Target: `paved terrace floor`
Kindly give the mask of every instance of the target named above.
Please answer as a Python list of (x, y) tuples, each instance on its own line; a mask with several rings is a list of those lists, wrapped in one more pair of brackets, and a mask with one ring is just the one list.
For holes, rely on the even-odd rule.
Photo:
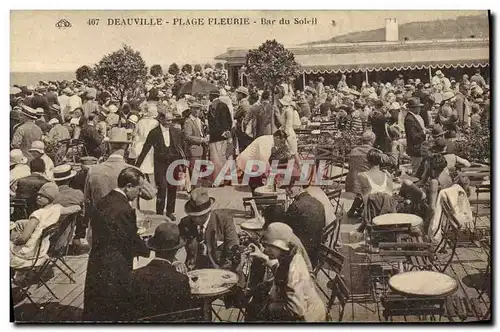
[[(72, 321), (76, 322), (80, 320), (83, 306), (83, 296), (88, 254), (77, 256), (68, 256), (66, 260), (75, 272), (74, 277), (76, 283), (70, 283), (66, 276), (55, 269), (55, 276), (47, 283), (57, 296), (58, 300), (54, 299), (44, 287), (31, 286), (31, 291), (36, 302), (44, 306), (44, 310), (38, 310), (26, 299), (15, 305), (15, 322), (51, 322)], [(384, 319), (378, 316), (377, 305), (371, 298), (362, 295), (370, 292), (362, 279), (368, 272), (368, 266), (364, 261), (365, 257), (357, 252), (351, 245), (343, 245), (340, 250), (346, 257), (343, 273), (348, 287), (353, 295), (351, 299), (345, 308), (343, 322), (377, 322)], [(446, 272), (459, 282), (458, 294), (466, 294), (470, 297), (477, 297), (482, 288), (484, 270), (486, 266), (486, 257), (480, 248), (457, 248), (458, 258), (454, 260)], [(221, 188), (210, 188), (210, 195), (216, 198), (215, 209), (225, 209), (233, 212), (235, 222), (239, 231), (239, 226), (247, 217), (242, 202), (242, 198), (252, 196), (248, 188), (242, 186), (230, 187), (226, 186)], [(238, 309), (227, 310), (220, 307), (221, 302), (216, 301), (213, 308), (218, 312), (223, 321), (238, 321)], [(177, 221), (185, 215), (183, 208), (188, 196), (185, 192), (179, 192), (176, 207)], [(349, 232), (355, 228), (355, 221), (347, 219), (341, 226), (341, 236), (344, 240)], [(338, 303), (331, 310), (332, 322), (338, 321)], [(348, 210), (353, 200), (343, 193), (344, 209)], [(154, 210), (154, 201), (150, 201), (140, 207), (146, 210)], [(137, 267), (145, 265), (153, 256), (149, 259), (141, 259), (133, 264)], [(407, 321), (417, 321), (418, 317), (409, 317)], [(488, 289), (485, 296), (486, 302), (489, 302)], [(320, 283), (326, 284), (325, 278), (320, 278)], [(477, 319), (470, 317), (468, 321)], [(441, 321), (448, 321), (445, 317)], [(405, 321), (402, 319), (393, 321)]]

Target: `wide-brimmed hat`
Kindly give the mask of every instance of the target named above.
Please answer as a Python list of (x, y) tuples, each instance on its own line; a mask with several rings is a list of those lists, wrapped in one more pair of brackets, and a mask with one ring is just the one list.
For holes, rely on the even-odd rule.
[(439, 137), (444, 136), (445, 132), (442, 126), (438, 124), (435, 124), (432, 129), (431, 134), (434, 138), (435, 138)]
[(240, 87), (242, 86), (238, 87), (235, 91), (237, 93), (241, 93), (247, 96), (249, 95), (249, 93), (248, 88), (244, 87)]
[(27, 159), (23, 154), (23, 152), (19, 149), (14, 149), (10, 151), (10, 166), (18, 164), (26, 164), (28, 160)]
[(33, 141), (29, 150), (28, 150), (29, 152), (36, 151), (42, 154), (46, 153), (45, 152), (44, 150), (45, 146), (43, 142), (44, 141), (34, 141), (34, 143)]
[(442, 98), (443, 103), (445, 101), (451, 100), (454, 96), (455, 98), (455, 93), (452, 91), (448, 91), (444, 93), (443, 94)]
[(416, 97), (412, 98), (410, 98), (407, 103), (406, 107), (409, 108), (418, 108), (424, 106), (424, 105), (420, 103), (420, 98)]
[(28, 106), (23, 104), (22, 106), (21, 104), (21, 113), (27, 117), (33, 119), (37, 119), (37, 114), (36, 110)]
[(71, 166), (67, 164), (62, 164), (64, 165), (60, 165), (53, 168), (53, 177), (54, 181), (61, 181), (69, 179), (75, 176), (77, 172), (73, 170), (72, 170)]
[(435, 74), (438, 75), (442, 75), (443, 74), (441, 70), (438, 70), (438, 72), (437, 70)]
[(180, 233), (177, 225), (171, 222), (164, 222), (157, 226), (155, 230), (154, 235), (146, 243), (149, 248), (154, 251), (170, 251), (177, 250), (184, 246), (184, 240), (180, 237)]
[(192, 190), (190, 199), (185, 203), (185, 211), (187, 215), (194, 216), (200, 216), (205, 214), (209, 212), (213, 207), (215, 200), (213, 197), (210, 197), (207, 188), (200, 187)]
[(293, 105), (292, 104), (293, 100), (292, 99), (289, 95), (285, 95), (283, 98), (279, 99), (279, 101), (282, 105), (287, 106)]
[(110, 131), (108, 137), (109, 135), (109, 143), (125, 143), (130, 144), (131, 142), (128, 138), (125, 128), (113, 127)]
[(45, 111), (43, 108), (39, 107), (40, 108), (36, 108), (35, 110), (38, 117), (40, 117), (44, 115)]

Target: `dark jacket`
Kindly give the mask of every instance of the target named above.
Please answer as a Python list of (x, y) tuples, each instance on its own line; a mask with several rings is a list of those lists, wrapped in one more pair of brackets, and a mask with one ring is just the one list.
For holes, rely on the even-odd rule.
[(49, 181), (41, 174), (37, 173), (34, 173), (26, 177), (19, 179), (17, 183), (16, 198), (22, 199), (26, 200), (27, 206), (27, 212), (28, 216), (37, 209), (36, 199), (39, 191), (42, 186)]
[(426, 140), (426, 135), (424, 130), (419, 123), (415, 116), (410, 112), (408, 112), (405, 118), (404, 125), (406, 134), (407, 146), (407, 155), (415, 157), (421, 157), (421, 147), (422, 143)]
[(45, 110), (48, 110), (49, 106), (47, 98), (43, 95), (35, 93), (31, 101), (31, 107), (35, 109), (37, 108), (41, 108)]
[(324, 207), (318, 200), (312, 197), (309, 193), (303, 192), (297, 196), (286, 211), (285, 221), (292, 229), (294, 233), (302, 242), (310, 258), (313, 267), (315, 267), (318, 261), (318, 253), (321, 242), (322, 229), (326, 226), (326, 219)]
[(176, 271), (175, 267), (166, 261), (158, 259), (153, 259), (149, 264), (145, 266), (133, 271), (132, 276), (134, 285), (129, 297), (132, 300), (126, 304), (127, 310), (127, 316), (130, 321), (136, 320), (142, 318), (183, 310), (193, 306), (194, 301), (192, 301), (188, 277)]
[(140, 167), (146, 156), (152, 147), (154, 151), (153, 155), (154, 159), (154, 166), (155, 172), (165, 172), (172, 161), (186, 158), (182, 146), (182, 134), (181, 130), (173, 127), (169, 127), (170, 142), (170, 146), (166, 147), (160, 124), (150, 131), (140, 154), (136, 162), (136, 166)]
[(268, 101), (264, 101), (259, 105), (257, 106), (256, 113), (256, 133), (255, 138), (265, 135), (273, 135), (272, 124), (272, 117), (274, 114), (273, 105)]
[(122, 298), (132, 286), (131, 275), (133, 267), (133, 260), (136, 255), (149, 256), (149, 250), (143, 241), (137, 234), (137, 230), (135, 210), (131, 208), (127, 199), (123, 194), (114, 190), (100, 200), (93, 212), (91, 220), (92, 234), (92, 249), (89, 256), (84, 292), (84, 307), (82, 319), (86, 321), (107, 321), (124, 320), (122, 306), (128, 300)]
[[(230, 214), (221, 211), (211, 210), (210, 220), (204, 234), (204, 241), (207, 247), (208, 266), (205, 266), (204, 258), (198, 250), (198, 244), (197, 237), (198, 233), (197, 226), (193, 220), (189, 216), (182, 218), (178, 226), (181, 237), (185, 239), (186, 243), (186, 262), (192, 261), (196, 263), (196, 267), (224, 268), (228, 269), (232, 266), (230, 258), (233, 247), (239, 245), (239, 239), (232, 216)], [(223, 241), (222, 248), (217, 249), (217, 241)]]
[(223, 102), (219, 101), (215, 101), (209, 106), (208, 115), (208, 119), (207, 117), (209, 127), (210, 143), (222, 141), (227, 140), (222, 135), (225, 131), (230, 131), (232, 127), (232, 121), (230, 112), (228, 106)]
[(100, 147), (103, 139), (103, 136), (100, 134), (95, 126), (86, 124), (81, 129), (80, 137), (85, 143), (88, 154), (94, 157), (99, 158), (102, 152)]

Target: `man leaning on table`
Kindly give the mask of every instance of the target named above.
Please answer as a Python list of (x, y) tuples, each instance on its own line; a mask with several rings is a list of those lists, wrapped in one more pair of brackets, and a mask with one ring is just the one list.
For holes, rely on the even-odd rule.
[(179, 224), (180, 235), (186, 243), (186, 264), (189, 269), (213, 268), (230, 269), (235, 270), (240, 263), (241, 255), (239, 251), (239, 240), (233, 220), (231, 215), (219, 210), (213, 210), (215, 199), (209, 196), (207, 188), (198, 187), (191, 192), (191, 198), (185, 203), (185, 211), (187, 216), (182, 219)]

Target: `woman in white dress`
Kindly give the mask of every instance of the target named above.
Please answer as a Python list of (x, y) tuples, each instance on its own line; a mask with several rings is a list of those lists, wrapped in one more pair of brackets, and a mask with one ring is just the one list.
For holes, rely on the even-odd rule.
[[(139, 155), (142, 149), (148, 135), (151, 130), (159, 125), (158, 121), (155, 119), (158, 115), (158, 110), (156, 105), (151, 103), (152, 104), (148, 104), (144, 117), (139, 120), (134, 130), (133, 136), (133, 140), (129, 156), (130, 159), (136, 159)], [(151, 149), (140, 166), (140, 170), (148, 177), (148, 181), (152, 181), (152, 176), (154, 173), (154, 168), (153, 149)]]

